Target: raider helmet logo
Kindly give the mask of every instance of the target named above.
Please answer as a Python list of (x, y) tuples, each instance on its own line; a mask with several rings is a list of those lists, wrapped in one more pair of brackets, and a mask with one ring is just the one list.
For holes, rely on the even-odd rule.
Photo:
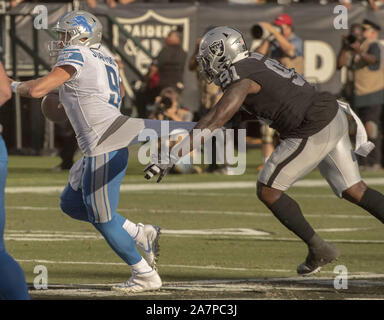
[(217, 56), (222, 56), (224, 53), (224, 44), (222, 40), (221, 40), (213, 42), (209, 47), (209, 51), (210, 49), (211, 53)]

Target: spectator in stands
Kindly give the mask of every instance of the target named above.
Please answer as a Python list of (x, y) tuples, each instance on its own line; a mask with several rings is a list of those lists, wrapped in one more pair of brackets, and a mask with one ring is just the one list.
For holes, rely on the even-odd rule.
[[(111, 8), (115, 8), (117, 4), (117, 3), (125, 5), (128, 4), (136, 2), (144, 2), (140, 0), (101, 0), (103, 1)], [(97, 6), (98, 1), (96, 0), (85, 0), (85, 1), (89, 7), (94, 8)]]
[(136, 105), (138, 110), (139, 118), (145, 118), (148, 116), (147, 111), (147, 105), (152, 104), (156, 96), (158, 96), (161, 90), (167, 87), (171, 87), (175, 88), (181, 92), (184, 87), (183, 83), (184, 69), (186, 58), (186, 54), (181, 45), (181, 36), (179, 32), (174, 30), (169, 33), (165, 40), (165, 44), (150, 66), (144, 82), (139, 90), (135, 94)]
[(174, 30), (170, 32), (165, 40), (165, 45), (160, 52), (156, 59), (154, 59), (150, 68), (150, 75), (154, 74), (158, 72), (159, 76), (159, 91), (167, 87), (172, 87), (177, 88), (180, 92), (184, 87), (183, 82), (184, 70), (186, 59), (187, 54), (183, 49), (181, 45), (181, 35), (179, 31)]
[(351, 103), (353, 102), (354, 82), (354, 62), (353, 62), (356, 52), (351, 50), (350, 44), (356, 41), (362, 43), (364, 39), (363, 35), (364, 29), (362, 25), (355, 23), (350, 26), (350, 33), (342, 37), (342, 41), (341, 48), (338, 54), (337, 61), (337, 68), (340, 69), (345, 66), (346, 70), (346, 80), (344, 85), (342, 89), (341, 96), (349, 102)]
[(303, 75), (304, 71), (304, 58), (303, 60), (304, 49), (303, 40), (294, 33), (293, 22), (291, 17), (287, 14), (282, 13), (276, 18), (273, 24), (265, 22), (261, 22), (260, 25), (267, 30), (270, 34), (268, 37), (264, 38), (262, 42), (256, 51), (264, 55), (267, 55), (272, 58), (277, 60), (288, 68), (294, 68), (297, 73)]
[[(376, 11), (380, 9), (378, 8), (384, 4), (384, 0), (374, 1), (376, 0), (367, 0), (368, 4), (373, 11)], [(339, 0), (338, 3), (344, 6), (349, 10), (352, 6), (352, 0)], [(360, 0), (359, 2), (361, 2)]]
[(155, 110), (150, 114), (150, 119), (164, 120), (183, 121), (192, 121), (193, 116), (191, 112), (186, 108), (182, 107), (180, 103), (180, 95), (178, 91), (173, 87), (165, 87), (155, 99)]
[[(266, 30), (266, 37), (262, 39), (260, 46), (255, 51), (275, 59), (288, 68), (294, 68), (296, 72), (302, 75), (304, 72), (304, 61), (303, 57), (304, 49), (303, 40), (296, 35), (293, 30), (293, 22), (291, 17), (287, 14), (282, 13), (276, 18), (273, 24), (265, 22), (260, 22), (259, 25)], [(263, 163), (266, 162), (274, 150), (275, 146), (274, 141), (275, 131), (264, 123), (261, 128), (262, 140), (262, 145)], [(262, 166), (259, 166), (258, 170), (262, 170)]]
[(96, 7), (97, 3), (97, 1), (95, 0), (85, 0), (86, 3), (89, 7), (94, 8)]
[(227, 0), (229, 4), (264, 4), (268, 1), (264, 0)]
[(360, 158), (361, 169), (372, 170), (377, 170), (381, 169), (381, 144), (382, 144), (380, 120), (384, 101), (384, 77), (382, 55), (381, 48), (378, 41), (380, 26), (373, 22), (366, 19), (362, 23), (363, 30), (362, 37), (349, 38), (343, 46), (338, 57), (338, 68), (350, 65), (353, 75), (353, 85), (352, 104), (364, 124), (369, 139), (375, 144), (376, 148), (365, 158)]

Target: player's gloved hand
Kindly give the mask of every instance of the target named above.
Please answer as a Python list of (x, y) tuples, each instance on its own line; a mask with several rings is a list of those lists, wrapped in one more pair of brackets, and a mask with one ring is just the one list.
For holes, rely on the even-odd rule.
[(157, 181), (158, 184), (166, 174), (167, 175), (169, 171), (173, 168), (178, 159), (174, 156), (171, 154), (170, 156), (169, 163), (166, 164), (156, 163), (157, 162), (154, 155), (151, 155), (152, 160), (150, 164), (144, 169), (145, 175), (144, 177), (148, 180), (149, 180), (156, 175), (159, 174)]

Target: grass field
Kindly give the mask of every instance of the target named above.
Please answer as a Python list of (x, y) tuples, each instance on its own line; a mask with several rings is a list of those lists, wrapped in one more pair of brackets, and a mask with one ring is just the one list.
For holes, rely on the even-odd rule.
[[(260, 162), (259, 150), (253, 149), (247, 153), (247, 173), (240, 176), (228, 176), (208, 174), (194, 175), (169, 175), (161, 185), (143, 179), (142, 169), (132, 148), (128, 171), (123, 183), (118, 212), (135, 222), (158, 224), (162, 229), (159, 269), (164, 285), (162, 291), (132, 296), (119, 296), (109, 290), (111, 284), (125, 281), (130, 275), (129, 269), (110, 248), (90, 224), (73, 220), (61, 212), (59, 206), (59, 191), (67, 184), (68, 172), (52, 172), (51, 168), (58, 164), (59, 159), (50, 157), (28, 157), (10, 156), (6, 198), (7, 219), (5, 236), (7, 249), (21, 264), (31, 288), (31, 298), (51, 299), (56, 298), (198, 299), (222, 298), (237, 299), (305, 299), (384, 298), (384, 230), (382, 224), (358, 207), (337, 198), (326, 185), (317, 184), (323, 181), (316, 170), (305, 179), (306, 184), (293, 187), (288, 193), (299, 202), (305, 215), (322, 237), (334, 242), (343, 254), (337, 262), (325, 267), (318, 276), (309, 278), (298, 278), (295, 271), (307, 254), (306, 246), (282, 226), (255, 195), (257, 166)], [(38, 265), (47, 266), (49, 290), (33, 290), (34, 268)], [(349, 275), (349, 289), (335, 290), (333, 280), (337, 274), (332, 271), (336, 265), (346, 265)], [(364, 173), (364, 178), (374, 182), (377, 190), (384, 192), (384, 172)]]

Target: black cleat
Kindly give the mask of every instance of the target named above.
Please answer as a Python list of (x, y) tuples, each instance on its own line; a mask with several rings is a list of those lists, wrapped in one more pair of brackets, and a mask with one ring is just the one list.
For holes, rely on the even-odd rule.
[(307, 257), (305, 261), (297, 267), (297, 274), (304, 276), (309, 276), (316, 273), (320, 271), (321, 267), (335, 260), (337, 260), (340, 255), (340, 251), (329, 242), (323, 242), (322, 244), (316, 247), (309, 247), (309, 252)]

